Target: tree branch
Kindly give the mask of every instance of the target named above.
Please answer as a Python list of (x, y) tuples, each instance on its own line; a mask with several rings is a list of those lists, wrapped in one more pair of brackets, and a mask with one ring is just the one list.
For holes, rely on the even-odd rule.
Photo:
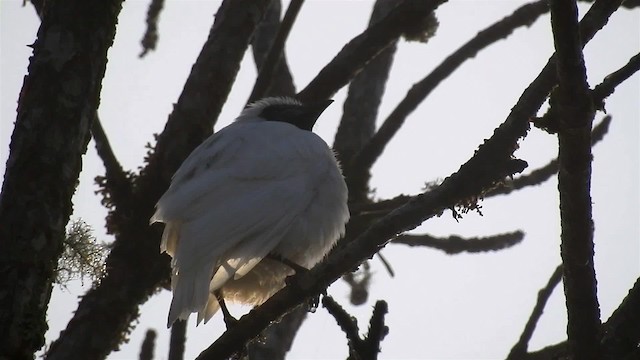
[[(485, 198), (492, 197), (492, 196), (509, 194), (514, 191), (520, 190), (526, 187), (543, 184), (542, 183), (549, 179), (558, 172), (558, 160), (555, 158), (545, 165), (532, 171), (528, 174), (519, 176), (513, 179), (508, 179), (498, 186), (485, 194)], [(592, 146), (601, 141), (608, 132), (612, 117), (608, 115), (602, 119), (602, 121), (593, 128), (591, 138)]]
[(138, 306), (151, 296), (162, 281), (168, 281), (169, 269), (168, 256), (159, 253), (160, 227), (149, 227), (148, 222), (158, 198), (166, 188), (173, 173), (192, 150), (209, 134), (230, 89), (254, 29), (263, 15), (270, 0), (225, 0), (218, 12), (210, 34), (187, 80), (183, 91), (168, 120), (163, 133), (159, 135), (155, 151), (149, 155), (148, 164), (136, 180), (134, 197), (131, 201), (136, 204), (131, 217), (118, 226), (119, 231), (107, 261), (107, 273), (98, 286), (88, 291), (81, 300), (73, 317), (59, 339), (54, 342), (48, 354), (48, 359), (93, 358), (103, 358), (123, 340), (131, 329), (130, 323), (138, 317)]
[(117, 16), (121, 8), (121, 0), (94, 2), (73, 0), (48, 4), (43, 13), (40, 6), (41, 24), (33, 47), (33, 53), (18, 101), (17, 115), (0, 198), (0, 318), (0, 358), (15, 359), (32, 359), (34, 354), (44, 343), (44, 335), (47, 328), (46, 313), (51, 294), (55, 267), (62, 252), (66, 226), (72, 211), (71, 199), (75, 191), (82, 164), (82, 155), (86, 152), (91, 125), (98, 106), (102, 79), (105, 72), (107, 52), (113, 41)]
[(139, 356), (139, 360), (153, 360), (155, 347), (155, 342), (157, 335), (156, 331), (152, 329), (148, 329), (146, 333), (142, 344)]
[(380, 128), (371, 139), (359, 152), (345, 168), (345, 174), (350, 189), (365, 189), (370, 177), (370, 169), (383, 152), (386, 146), (404, 123), (406, 119), (431, 92), (463, 63), (468, 59), (473, 58), (480, 51), (493, 43), (510, 35), (517, 28), (525, 25), (529, 25), (541, 15), (548, 11), (547, 0), (542, 0), (522, 6), (510, 15), (481, 31), (473, 38), (449, 56), (428, 75), (413, 86), (402, 100), (385, 120)]
[(514, 231), (516, 232), (507, 233), (485, 237), (478, 237), (465, 239), (461, 237), (453, 235), (446, 238), (438, 238), (427, 234), (419, 235), (403, 234), (396, 237), (392, 242), (394, 244), (402, 244), (410, 246), (424, 246), (436, 249), (441, 250), (450, 255), (465, 252), (472, 253), (492, 251), (497, 251), (514, 246), (522, 241), (525, 234), (521, 231)]
[(522, 357), (526, 355), (529, 342), (532, 336), (536, 326), (539, 320), (542, 315), (547, 302), (556, 286), (559, 284), (562, 278), (562, 265), (560, 265), (554, 271), (545, 287), (539, 291), (537, 301), (532, 312), (518, 341), (513, 347), (508, 355), (507, 360), (513, 360), (522, 359)]
[(278, 65), (284, 52), (284, 46), (292, 27), (305, 0), (292, 0), (289, 5), (282, 22), (274, 39), (271, 45), (268, 53), (263, 63), (259, 69), (259, 73), (248, 101), (248, 103), (255, 102), (266, 95), (270, 87)]
[(159, 35), (157, 30), (158, 27), (159, 17), (164, 5), (164, 0), (151, 0), (147, 13), (146, 22), (147, 27), (145, 33), (141, 42), (142, 47), (142, 51), (139, 55), (140, 58), (144, 57), (148, 52), (156, 49), (157, 44)]
[(595, 112), (591, 100), (579, 32), (577, 5), (575, 1), (550, 0), (551, 21), (557, 57), (556, 62), (558, 82), (558, 92), (553, 94), (551, 104), (559, 126), (559, 162), (558, 185), (560, 198), (561, 234), (561, 253), (564, 271), (564, 285), (568, 318), (567, 331), (571, 352), (576, 359), (601, 359), (600, 336), (600, 313), (597, 295), (596, 276), (593, 261), (593, 232), (592, 205), (590, 193), (591, 177), (591, 128)]
[[(254, 34), (251, 44), (255, 63), (258, 70), (263, 66), (268, 53), (280, 27), (281, 0), (272, 0), (268, 8), (264, 18), (259, 24)], [(293, 96), (296, 91), (292, 76), (289, 69), (284, 51), (280, 54), (280, 60), (277, 65), (275, 73), (271, 80), (271, 83), (264, 96)]]
[(179, 319), (172, 325), (171, 330), (170, 340), (169, 347), (168, 360), (183, 360), (184, 356), (186, 339), (187, 321)]
[[(337, 157), (341, 163), (348, 164), (350, 160), (371, 138), (375, 131), (375, 124), (379, 108), (396, 50), (398, 38), (396, 38), (378, 55), (365, 65), (361, 72), (356, 75), (350, 84), (347, 97), (344, 103), (342, 117), (335, 136), (334, 147)], [(369, 23), (369, 28), (382, 19), (396, 6), (402, 1), (398, 0), (379, 0), (375, 3)], [(367, 201), (368, 189), (367, 183), (361, 188), (349, 188), (350, 201)]]
[[(375, 123), (383, 94), (397, 47), (397, 37), (379, 54), (363, 67), (362, 71), (355, 76), (349, 85), (348, 94), (343, 106), (343, 114), (334, 141), (334, 149), (339, 160), (346, 164), (349, 160), (373, 135), (375, 131)], [(369, 27), (380, 21), (395, 7), (403, 1), (399, 0), (377, 0), (374, 6), (369, 23)]]
[(631, 58), (628, 63), (619, 69), (605, 77), (605, 79), (598, 85), (594, 89), (592, 94), (594, 103), (597, 109), (602, 110), (604, 109), (604, 100), (614, 92), (616, 87), (640, 70), (640, 52)]
[(319, 73), (297, 96), (303, 102), (329, 98), (352, 79), (362, 69), (365, 64), (376, 56), (407, 30), (414, 28), (418, 25), (446, 0), (406, 0), (396, 7), (385, 17), (346, 44), (333, 60), (322, 69)]

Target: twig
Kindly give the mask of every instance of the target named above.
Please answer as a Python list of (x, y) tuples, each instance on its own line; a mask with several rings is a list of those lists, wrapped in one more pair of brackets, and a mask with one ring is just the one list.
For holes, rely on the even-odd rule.
[(536, 326), (542, 314), (548, 300), (552, 294), (554, 289), (560, 282), (562, 278), (562, 265), (560, 265), (554, 271), (545, 287), (538, 292), (538, 298), (533, 310), (517, 343), (513, 346), (506, 360), (514, 360), (521, 359), (527, 352), (528, 344), (532, 336)]
[(572, 356), (577, 359), (601, 359), (600, 334), (600, 310), (597, 296), (596, 277), (593, 261), (593, 231), (592, 208), (590, 191), (591, 179), (591, 128), (595, 112), (591, 100), (579, 32), (577, 5), (575, 1), (559, 0), (550, 0), (551, 21), (556, 51), (556, 66), (559, 85), (557, 91), (551, 99), (551, 103), (558, 120), (559, 156), (558, 188), (560, 197), (561, 237), (561, 251), (564, 273), (564, 285), (568, 319), (567, 332)]
[[(484, 195), (485, 198), (500, 195), (508, 194), (514, 191), (520, 190), (526, 187), (538, 185), (549, 179), (558, 172), (558, 160), (555, 158), (545, 165), (539, 168), (533, 170), (527, 174), (519, 176), (511, 180), (507, 180), (502, 184), (491, 190)], [(592, 146), (601, 141), (608, 132), (612, 117), (607, 115), (593, 128), (591, 138)]]
[(438, 238), (427, 234), (419, 235), (402, 234), (395, 238), (391, 243), (398, 244), (402, 244), (410, 246), (423, 246), (441, 250), (450, 255), (466, 252), (473, 253), (493, 251), (497, 251), (514, 246), (522, 241), (525, 234), (521, 231), (514, 232), (484, 237), (469, 238), (465, 239), (461, 237), (453, 235), (446, 238)]
[(345, 168), (346, 177), (350, 189), (366, 188), (370, 176), (369, 171), (375, 162), (383, 152), (386, 146), (404, 123), (406, 119), (431, 92), (463, 63), (491, 44), (508, 36), (518, 27), (529, 25), (548, 10), (547, 1), (541, 0), (521, 7), (512, 14), (481, 31), (473, 38), (449, 56), (428, 75), (412, 87), (403, 99), (386, 119), (378, 131)]
[(248, 103), (253, 102), (265, 96), (270, 86), (275, 71), (283, 53), (284, 46), (292, 27), (305, 0), (292, 0), (286, 12), (277, 34), (272, 44), (265, 60), (260, 68), (256, 82), (249, 98)]
[(598, 85), (594, 88), (592, 96), (593, 96), (593, 101), (597, 109), (604, 110), (604, 99), (611, 95), (615, 90), (616, 87), (640, 70), (640, 52), (631, 58), (628, 63), (619, 69), (605, 77), (605, 79)]
[(350, 357), (355, 353), (357, 354), (357, 350), (361, 345), (362, 340), (359, 334), (359, 328), (356, 319), (348, 313), (330, 296), (323, 296), (322, 303), (327, 310), (334, 318), (339, 326), (345, 334), (348, 340)]
[(157, 44), (159, 36), (158, 31), (158, 27), (159, 17), (164, 5), (164, 0), (151, 0), (147, 13), (146, 21), (147, 27), (145, 33), (141, 42), (142, 47), (142, 51), (139, 55), (140, 58), (144, 57), (148, 52), (156, 49)]
[[(276, 36), (280, 27), (281, 0), (272, 0), (267, 10), (264, 18), (259, 24), (255, 31), (251, 44), (254, 61), (258, 70), (263, 66), (274, 39)], [(271, 84), (264, 95), (265, 97), (270, 96), (293, 96), (296, 91), (292, 75), (288, 66), (284, 50), (276, 67), (275, 72), (271, 80)]]
[(364, 65), (378, 54), (407, 30), (418, 24), (446, 0), (407, 0), (393, 9), (389, 14), (345, 45), (332, 61), (323, 68), (318, 74), (297, 96), (302, 101), (312, 101), (320, 99), (327, 99), (345, 85), (361, 70)]
[(183, 320), (178, 320), (171, 326), (171, 331), (169, 347), (168, 360), (182, 360), (184, 357), (185, 345), (186, 339), (187, 321)]
[(378, 354), (380, 351), (380, 344), (384, 338), (388, 335), (389, 329), (385, 324), (385, 316), (388, 312), (388, 304), (383, 299), (376, 302), (369, 325), (369, 331), (364, 341), (366, 349), (361, 359), (376, 359)]
[(155, 342), (157, 334), (155, 330), (149, 329), (146, 333), (142, 344), (139, 356), (139, 360), (153, 360), (155, 347)]

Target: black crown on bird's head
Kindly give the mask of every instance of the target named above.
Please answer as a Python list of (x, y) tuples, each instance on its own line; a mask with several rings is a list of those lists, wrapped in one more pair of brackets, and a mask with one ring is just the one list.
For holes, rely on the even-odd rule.
[(311, 131), (321, 113), (334, 101), (332, 99), (309, 103), (303, 103), (296, 99), (291, 97), (270, 97), (256, 101), (243, 110), (238, 120), (254, 118), (259, 117), (267, 121), (274, 121), (290, 123), (301, 129)]

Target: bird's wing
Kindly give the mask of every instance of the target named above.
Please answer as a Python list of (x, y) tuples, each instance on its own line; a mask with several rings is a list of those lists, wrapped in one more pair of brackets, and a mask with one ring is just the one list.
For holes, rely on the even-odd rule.
[[(192, 287), (201, 287), (202, 279), (207, 278), (204, 286), (209, 290), (209, 282), (218, 266), (223, 270), (215, 281), (221, 284), (232, 277), (244, 275), (275, 247), (288, 228), (289, 224), (309, 205), (314, 196), (318, 177), (322, 175), (330, 164), (326, 159), (328, 148), (322, 140), (310, 132), (302, 131), (289, 124), (273, 122), (234, 123), (211, 137), (192, 153), (175, 175), (168, 191), (160, 200), (152, 220), (179, 225), (176, 236), (164, 246), (173, 257), (173, 265), (180, 278), (176, 283), (183, 284), (185, 289), (174, 289), (174, 298), (181, 292), (193, 292)], [(199, 288), (198, 294), (185, 301), (193, 303), (189, 307), (203, 308), (209, 293), (201, 293)]]

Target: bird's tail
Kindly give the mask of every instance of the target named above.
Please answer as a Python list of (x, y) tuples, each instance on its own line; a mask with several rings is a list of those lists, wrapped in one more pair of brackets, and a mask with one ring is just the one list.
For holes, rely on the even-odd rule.
[[(172, 287), (173, 297), (170, 308), (168, 318), (168, 328), (178, 319), (187, 320), (190, 314), (194, 312), (207, 312), (206, 308), (209, 301), (209, 283), (213, 267), (211, 263), (207, 266), (199, 267), (196, 269), (183, 270), (178, 267), (173, 269), (174, 273), (172, 276)], [(213, 310), (212, 314), (218, 309)]]

